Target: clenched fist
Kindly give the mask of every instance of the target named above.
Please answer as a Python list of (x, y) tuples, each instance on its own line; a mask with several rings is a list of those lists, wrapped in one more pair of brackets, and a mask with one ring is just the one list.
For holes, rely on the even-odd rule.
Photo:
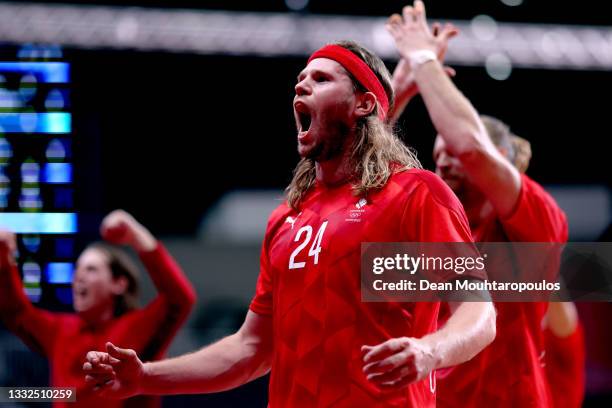
[(141, 224), (130, 214), (122, 210), (115, 210), (106, 216), (102, 222), (100, 228), (100, 232), (103, 239), (111, 243), (121, 245), (119, 244), (129, 245), (139, 251), (149, 251), (154, 249), (156, 244), (156, 240), (146, 228)]

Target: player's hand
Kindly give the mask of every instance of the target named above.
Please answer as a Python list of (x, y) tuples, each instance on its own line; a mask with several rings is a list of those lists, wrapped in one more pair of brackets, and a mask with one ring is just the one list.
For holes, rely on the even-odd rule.
[[(406, 59), (402, 58), (399, 62), (394, 71), (392, 77), (392, 84), (396, 99), (399, 100), (409, 99), (418, 93), (417, 85), (409, 63)], [(436, 42), (436, 54), (440, 62), (443, 63), (448, 47), (449, 40), (454, 37), (459, 33), (458, 29), (450, 23), (445, 24), (444, 28), (440, 23), (436, 22), (432, 26), (432, 33)], [(454, 77), (456, 73), (452, 67), (446, 66), (444, 68), (446, 72), (450, 77)]]
[(10, 263), (14, 262), (13, 255), (16, 251), (16, 241), (15, 234), (9, 231), (5, 230), (0, 230), (0, 263), (8, 262)]
[(398, 390), (413, 382), (423, 379), (436, 368), (439, 361), (432, 348), (427, 342), (421, 339), (404, 337), (391, 339), (378, 345), (362, 347), (364, 365), (363, 370), (367, 379), (381, 389), (392, 391)]
[(392, 36), (396, 44), (398, 51), (403, 58), (409, 60), (412, 52), (423, 50), (429, 50), (435, 53), (440, 61), (442, 61), (448, 48), (448, 43), (450, 39), (458, 34), (458, 29), (448, 22), (443, 28), (437, 23), (433, 25), (431, 31), (427, 23), (423, 1), (418, 0), (414, 2), (414, 6), (406, 6), (403, 10), (403, 16), (396, 14), (392, 15), (387, 21), (386, 28)]
[(83, 369), (87, 386), (91, 388), (94, 392), (104, 397), (119, 399), (130, 397), (139, 393), (140, 388), (144, 374), (144, 365), (134, 350), (118, 348), (110, 342), (106, 344), (107, 352), (91, 351), (87, 353), (86, 361), (83, 365)]
[[(434, 36), (436, 45), (436, 54), (440, 62), (444, 61), (446, 54), (448, 50), (448, 45), (450, 40), (455, 37), (459, 34), (459, 29), (451, 23), (447, 23), (443, 26), (438, 22), (433, 23), (431, 28), (433, 36)], [(446, 73), (449, 73), (448, 68)], [(451, 69), (453, 68), (447, 67)]]
[(101, 223), (100, 230), (101, 235), (105, 240), (114, 244), (131, 244), (134, 240), (135, 232), (140, 225), (130, 214), (122, 210), (115, 210), (106, 216)]
[(129, 245), (140, 251), (146, 251), (154, 249), (156, 243), (155, 239), (148, 230), (131, 215), (123, 210), (115, 210), (106, 216), (102, 222), (100, 228), (100, 233), (103, 239), (114, 244), (122, 244)]

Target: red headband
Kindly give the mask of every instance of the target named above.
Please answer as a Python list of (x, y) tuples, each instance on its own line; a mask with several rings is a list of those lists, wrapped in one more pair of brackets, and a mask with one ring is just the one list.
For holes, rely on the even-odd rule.
[(326, 45), (313, 53), (308, 60), (308, 63), (317, 58), (326, 58), (334, 60), (343, 66), (347, 71), (351, 73), (354, 77), (366, 90), (371, 92), (375, 95), (380, 106), (379, 113), (379, 117), (382, 121), (386, 118), (389, 107), (389, 102), (385, 91), (382, 85), (374, 73), (364, 61), (351, 51), (341, 46), (335, 45)]

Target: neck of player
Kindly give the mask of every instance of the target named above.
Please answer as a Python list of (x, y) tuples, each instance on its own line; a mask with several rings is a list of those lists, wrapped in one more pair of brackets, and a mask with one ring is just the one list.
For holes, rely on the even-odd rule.
[(111, 305), (110, 307), (106, 307), (100, 310), (93, 310), (83, 311), (79, 313), (80, 317), (85, 321), (86, 325), (95, 330), (103, 327), (110, 321), (114, 319), (114, 307)]
[(350, 180), (355, 175), (355, 167), (351, 159), (353, 137), (347, 137), (341, 152), (333, 157), (322, 161), (315, 161), (316, 176), (316, 180), (326, 186), (331, 187), (341, 185)]

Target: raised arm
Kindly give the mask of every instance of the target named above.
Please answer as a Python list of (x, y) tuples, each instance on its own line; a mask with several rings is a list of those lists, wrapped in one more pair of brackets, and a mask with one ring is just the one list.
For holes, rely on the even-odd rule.
[[(417, 84), (409, 61), (401, 57), (394, 71), (392, 77), (392, 85), (395, 97), (393, 106), (389, 113), (389, 123), (394, 126), (408, 104), (419, 92)], [(432, 33), (435, 39), (436, 51), (436, 56), (441, 63), (443, 62), (448, 48), (448, 43), (450, 39), (456, 36), (460, 31), (453, 25), (447, 22), (443, 27), (438, 23), (432, 24)], [(445, 71), (450, 77), (454, 77), (456, 73), (452, 67), (444, 66)]]
[(175, 358), (156, 362), (143, 364), (138, 358), (133, 350), (120, 349), (111, 344), (107, 344), (107, 352), (89, 352), (83, 368), (86, 374), (86, 381), (101, 395), (118, 398), (124, 398), (138, 394), (150, 394), (161, 395), (217, 392), (237, 387), (267, 373), (270, 369), (272, 356), (272, 318), (249, 311), (244, 323), (238, 332), (198, 351)]
[(32, 349), (44, 355), (48, 355), (53, 341), (57, 332), (56, 328), (58, 319), (54, 314), (34, 307), (24, 293), (23, 285), (17, 269), (17, 264), (13, 256), (16, 249), (16, 239), (13, 233), (6, 231), (0, 231), (0, 317), (9, 330), (17, 335)]
[(0, 314), (3, 316), (9, 316), (12, 314), (18, 313), (25, 308), (31, 305), (29, 301), (23, 292), (23, 287), (17, 269), (17, 265), (13, 255), (16, 251), (16, 242), (15, 235), (8, 231), (0, 230)]
[(157, 241), (149, 231), (129, 214), (121, 210), (116, 210), (107, 216), (103, 221), (101, 227), (101, 234), (104, 239), (113, 243), (130, 245), (139, 255), (159, 293), (154, 301), (144, 308), (125, 316), (124, 324), (139, 332), (139, 336), (133, 336), (137, 341), (132, 345), (145, 360), (154, 360), (162, 358), (168, 346), (188, 316), (196, 300), (195, 292), (179, 266), (161, 243)]
[(521, 182), (519, 172), (498, 150), (489, 138), (477, 112), (467, 98), (457, 89), (435, 57), (436, 41), (427, 24), (423, 2), (415, 0), (414, 7), (408, 6), (403, 9), (403, 18), (394, 14), (388, 21), (387, 28), (393, 37), (400, 55), (410, 63), (419, 90), (435, 128), (446, 143), (448, 151), (461, 161), (473, 184), (481, 189), (493, 205), (499, 216), (503, 218), (511, 214), (519, 197)]
[(105, 240), (115, 244), (122, 244), (131, 246), (139, 255), (149, 274), (160, 296), (164, 297), (172, 307), (178, 309), (183, 314), (187, 315), (195, 302), (195, 293), (191, 285), (176, 262), (160, 242), (155, 239), (151, 232), (126, 212), (122, 210), (116, 210), (106, 216), (101, 225), (100, 230), (102, 236)]

